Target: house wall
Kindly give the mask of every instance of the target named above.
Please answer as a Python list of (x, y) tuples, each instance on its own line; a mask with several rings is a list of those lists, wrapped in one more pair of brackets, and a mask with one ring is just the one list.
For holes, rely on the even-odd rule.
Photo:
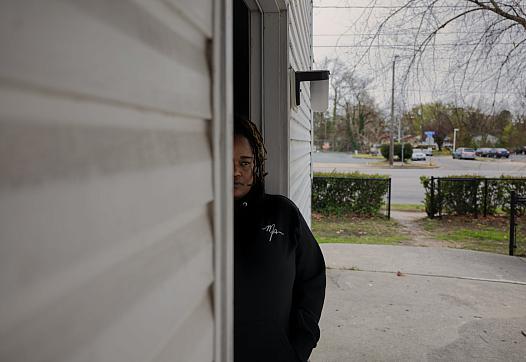
[[(218, 135), (214, 115), (221, 106), (213, 103), (210, 42), (214, 35), (213, 0), (92, 1), (14, 0), (0, 2), (0, 337), (0, 361), (212, 361), (214, 352), (214, 291), (222, 289), (214, 281), (218, 271), (213, 262), (217, 231), (228, 237), (228, 228), (219, 230), (213, 216), (229, 210), (215, 195), (232, 187), (219, 180), (215, 140), (229, 140)], [(216, 344), (229, 341), (216, 335)], [(222, 217), (223, 225), (232, 220)]]
[[(301, 82), (301, 103), (299, 107), (290, 111), (290, 145), (289, 182), (290, 197), (299, 207), (305, 218), (309, 223), (311, 218), (311, 196), (312, 164), (311, 160), (313, 129), (313, 118), (310, 106), (310, 87), (309, 82)], [(295, 71), (311, 70), (313, 61), (312, 44), (312, 2), (308, 0), (297, 0), (289, 2), (288, 16), (289, 20), (289, 63)]]

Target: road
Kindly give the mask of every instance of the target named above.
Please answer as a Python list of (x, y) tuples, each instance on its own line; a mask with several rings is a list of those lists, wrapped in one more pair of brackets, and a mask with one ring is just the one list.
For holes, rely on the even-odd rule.
[[(439, 168), (405, 169), (397, 169), (379, 168), (370, 165), (378, 160), (357, 159), (348, 154), (342, 153), (313, 153), (314, 171), (327, 171), (348, 172), (357, 171), (365, 173), (372, 173), (390, 175), (392, 180), (392, 203), (407, 204), (420, 204), (424, 198), (424, 190), (420, 182), (420, 176), (429, 176), (442, 177), (456, 175), (477, 175), (489, 177), (498, 177), (502, 175), (526, 177), (526, 156), (514, 156), (510, 159), (481, 161), (465, 160), (454, 160), (450, 157), (432, 157), (433, 161)], [(329, 166), (330, 163), (342, 164), (337, 167)]]

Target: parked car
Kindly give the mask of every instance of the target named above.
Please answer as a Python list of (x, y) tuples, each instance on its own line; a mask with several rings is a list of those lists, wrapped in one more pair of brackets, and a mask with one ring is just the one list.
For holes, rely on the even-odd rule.
[(496, 148), (495, 151), (495, 157), (498, 158), (509, 158), (510, 153), (509, 152), (506, 148)]
[(419, 161), (421, 160), (425, 161), (426, 159), (426, 154), (424, 153), (419, 150), (413, 150), (412, 157), (411, 155), (411, 160), (415, 161)]
[(472, 159), (474, 160), (476, 156), (475, 150), (471, 148), (466, 148), (460, 147), (462, 148), (457, 148), (453, 153), (452, 155), (453, 159)]
[(491, 149), (490, 149), (488, 154), (487, 157), (491, 158), (495, 158), (496, 156), (496, 150), (497, 149), (493, 148)]
[(431, 147), (427, 147), (429, 148), (423, 150), (424, 154), (427, 156), (433, 156), (433, 151)]
[(476, 156), (483, 157), (494, 157), (495, 153), (494, 149), (490, 148), (479, 148), (475, 151), (476, 155)]

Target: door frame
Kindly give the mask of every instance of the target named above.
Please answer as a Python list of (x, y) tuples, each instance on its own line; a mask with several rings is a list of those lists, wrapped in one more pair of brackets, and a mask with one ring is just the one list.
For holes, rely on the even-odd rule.
[(214, 240), (214, 284), (211, 292), (213, 301), (214, 327), (214, 361), (227, 362), (233, 361), (233, 208), (233, 172), (232, 168), (233, 140), (233, 48), (232, 17), (233, 11), (232, 0), (218, 0), (213, 2), (213, 20), (214, 24), (213, 35), (207, 46), (212, 80), (212, 115), (213, 119), (211, 135), (213, 158), (213, 176), (214, 201), (210, 208), (211, 218), (213, 224)]
[(268, 174), (265, 181), (265, 186), (268, 193), (289, 196), (290, 127), (289, 120), (290, 92), (288, 72), (289, 67), (288, 48), (288, 2), (283, 0), (243, 0), (250, 12), (250, 105), (250, 117), (259, 128), (264, 139), (267, 152), (266, 170)]

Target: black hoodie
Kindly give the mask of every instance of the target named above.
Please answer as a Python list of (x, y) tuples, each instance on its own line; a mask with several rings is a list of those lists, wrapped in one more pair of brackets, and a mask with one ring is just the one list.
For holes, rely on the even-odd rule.
[(320, 249), (302, 215), (292, 201), (282, 196), (264, 194), (259, 188), (255, 187), (246, 197), (235, 201), (234, 275), (234, 362), (284, 362), (307, 361), (320, 336), (318, 324), (325, 296), (325, 263)]

